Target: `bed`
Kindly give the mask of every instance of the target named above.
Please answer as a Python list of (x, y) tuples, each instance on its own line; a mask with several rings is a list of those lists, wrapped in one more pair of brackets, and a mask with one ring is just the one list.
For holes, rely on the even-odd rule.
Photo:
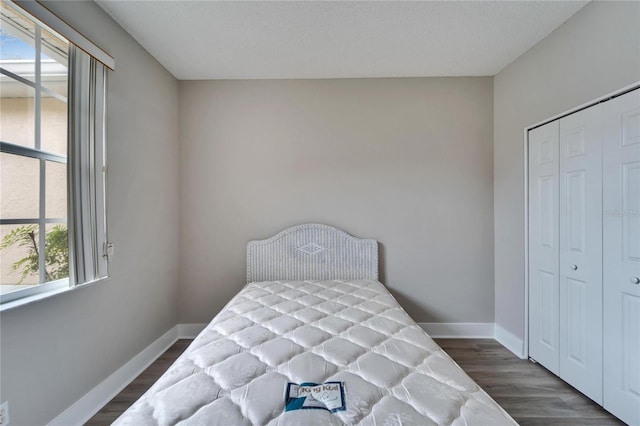
[[(287, 229), (269, 239), (249, 242), (247, 249), (247, 284), (206, 327), (161, 378), (136, 402), (115, 421), (117, 425), (362, 425), (515, 425), (513, 419), (472, 380), (408, 315), (378, 279), (377, 241), (356, 238), (334, 227), (316, 224), (306, 224)], [(321, 409), (285, 411), (284, 393), (288, 383), (344, 383), (345, 410), (333, 412)]]

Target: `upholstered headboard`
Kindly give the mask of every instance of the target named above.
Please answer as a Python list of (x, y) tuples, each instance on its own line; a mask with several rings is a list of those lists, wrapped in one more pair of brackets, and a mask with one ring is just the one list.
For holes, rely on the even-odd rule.
[(249, 242), (247, 248), (247, 282), (286, 280), (374, 279), (378, 280), (378, 262), (377, 241), (370, 239), (358, 239), (332, 226), (317, 224), (303, 224), (286, 229), (271, 238)]

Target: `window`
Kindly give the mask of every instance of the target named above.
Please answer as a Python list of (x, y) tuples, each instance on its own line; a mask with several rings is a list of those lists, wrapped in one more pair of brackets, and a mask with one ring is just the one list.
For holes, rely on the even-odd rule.
[(105, 206), (105, 138), (104, 134), (106, 67), (94, 57), (76, 46), (69, 33), (87, 50), (87, 41), (35, 2), (29, 2), (38, 14), (47, 17), (66, 33), (66, 37), (8, 0), (2, 0), (0, 11), (0, 299), (3, 307), (20, 304), (35, 296), (58, 291), (106, 277), (108, 251)]

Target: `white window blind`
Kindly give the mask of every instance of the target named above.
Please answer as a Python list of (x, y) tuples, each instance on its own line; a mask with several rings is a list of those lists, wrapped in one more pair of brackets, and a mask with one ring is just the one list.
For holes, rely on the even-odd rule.
[(69, 152), (68, 161), (69, 202), (68, 206), (69, 218), (70, 278), (72, 285), (91, 282), (107, 276), (107, 251), (105, 201), (106, 174), (105, 151), (105, 105), (106, 71), (104, 65), (75, 46), (71, 46), (69, 54)]

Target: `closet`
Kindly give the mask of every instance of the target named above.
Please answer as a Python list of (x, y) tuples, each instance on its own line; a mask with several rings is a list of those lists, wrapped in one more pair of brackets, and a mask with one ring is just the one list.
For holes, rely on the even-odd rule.
[(628, 424), (640, 424), (640, 88), (534, 128), (528, 132), (528, 241), (529, 283), (529, 356)]

